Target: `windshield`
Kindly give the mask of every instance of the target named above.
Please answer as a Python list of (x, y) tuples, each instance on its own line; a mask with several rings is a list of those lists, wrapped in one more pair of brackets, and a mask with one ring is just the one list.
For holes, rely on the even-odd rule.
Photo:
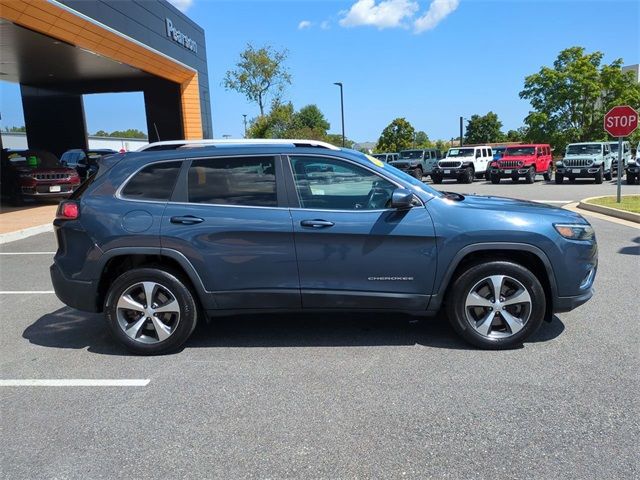
[(450, 149), (447, 154), (447, 157), (464, 157), (473, 156), (474, 154), (474, 149), (472, 148), (461, 148), (459, 149)]
[(400, 158), (403, 159), (421, 159), (423, 156), (423, 151), (421, 150), (406, 150), (400, 152)]
[(574, 144), (572, 145), (568, 145), (566, 150), (566, 154), (568, 155), (599, 154), (602, 152), (602, 146), (599, 144)]
[(515, 147), (511, 148), (507, 148), (503, 154), (504, 157), (511, 156), (529, 156), (534, 155), (535, 151), (535, 147)]
[(372, 156), (375, 158), (385, 161), (386, 159), (386, 154), (373, 154)]

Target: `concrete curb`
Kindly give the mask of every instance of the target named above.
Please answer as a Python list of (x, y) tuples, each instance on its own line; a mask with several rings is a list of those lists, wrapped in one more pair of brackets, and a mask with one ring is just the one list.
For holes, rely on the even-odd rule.
[(53, 223), (47, 223), (39, 226), (31, 227), (16, 231), (0, 234), (0, 244), (4, 244), (12, 242), (43, 233), (49, 232), (53, 231)]
[(640, 214), (625, 211), (613, 208), (587, 203), (590, 200), (607, 197), (609, 196), (599, 196), (597, 197), (591, 197), (581, 200), (578, 204), (578, 208), (614, 217), (635, 223), (640, 224)]

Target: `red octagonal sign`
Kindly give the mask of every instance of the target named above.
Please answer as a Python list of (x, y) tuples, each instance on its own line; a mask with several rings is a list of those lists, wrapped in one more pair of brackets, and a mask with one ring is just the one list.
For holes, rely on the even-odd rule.
[(638, 114), (632, 107), (624, 105), (614, 107), (604, 116), (604, 128), (612, 137), (625, 137), (630, 135), (638, 126)]

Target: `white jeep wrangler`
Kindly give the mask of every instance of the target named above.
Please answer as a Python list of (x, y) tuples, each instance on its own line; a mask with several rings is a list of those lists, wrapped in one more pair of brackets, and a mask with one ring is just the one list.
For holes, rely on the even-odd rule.
[(603, 179), (612, 180), (612, 163), (613, 157), (609, 142), (584, 142), (582, 143), (574, 143), (567, 145), (564, 158), (556, 163), (556, 170), (555, 183), (562, 184), (565, 177), (572, 183), (577, 178), (593, 178), (597, 184), (601, 184)]
[(449, 149), (445, 158), (439, 161), (431, 176), (434, 183), (439, 184), (445, 178), (455, 178), (460, 183), (472, 183), (475, 178), (485, 178), (487, 174), (489, 165), (493, 160), (493, 154), (491, 146), (466, 146)]

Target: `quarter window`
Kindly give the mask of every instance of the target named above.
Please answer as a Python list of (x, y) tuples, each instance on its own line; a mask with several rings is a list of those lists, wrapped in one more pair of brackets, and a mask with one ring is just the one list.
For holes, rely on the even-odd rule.
[(178, 161), (174, 162), (165, 162), (148, 165), (141, 170), (130, 180), (122, 191), (122, 196), (134, 199), (167, 201), (171, 196), (181, 165), (181, 162)]
[(189, 202), (196, 203), (245, 206), (276, 207), (277, 203), (275, 168), (275, 157), (227, 157), (223, 158), (202, 159), (193, 161), (188, 173), (188, 194)]
[(351, 163), (334, 159), (313, 157), (292, 157), (291, 162), (298, 199), (302, 208), (315, 209), (344, 210), (372, 210), (389, 208), (392, 194), (395, 187), (392, 183), (364, 168)]

